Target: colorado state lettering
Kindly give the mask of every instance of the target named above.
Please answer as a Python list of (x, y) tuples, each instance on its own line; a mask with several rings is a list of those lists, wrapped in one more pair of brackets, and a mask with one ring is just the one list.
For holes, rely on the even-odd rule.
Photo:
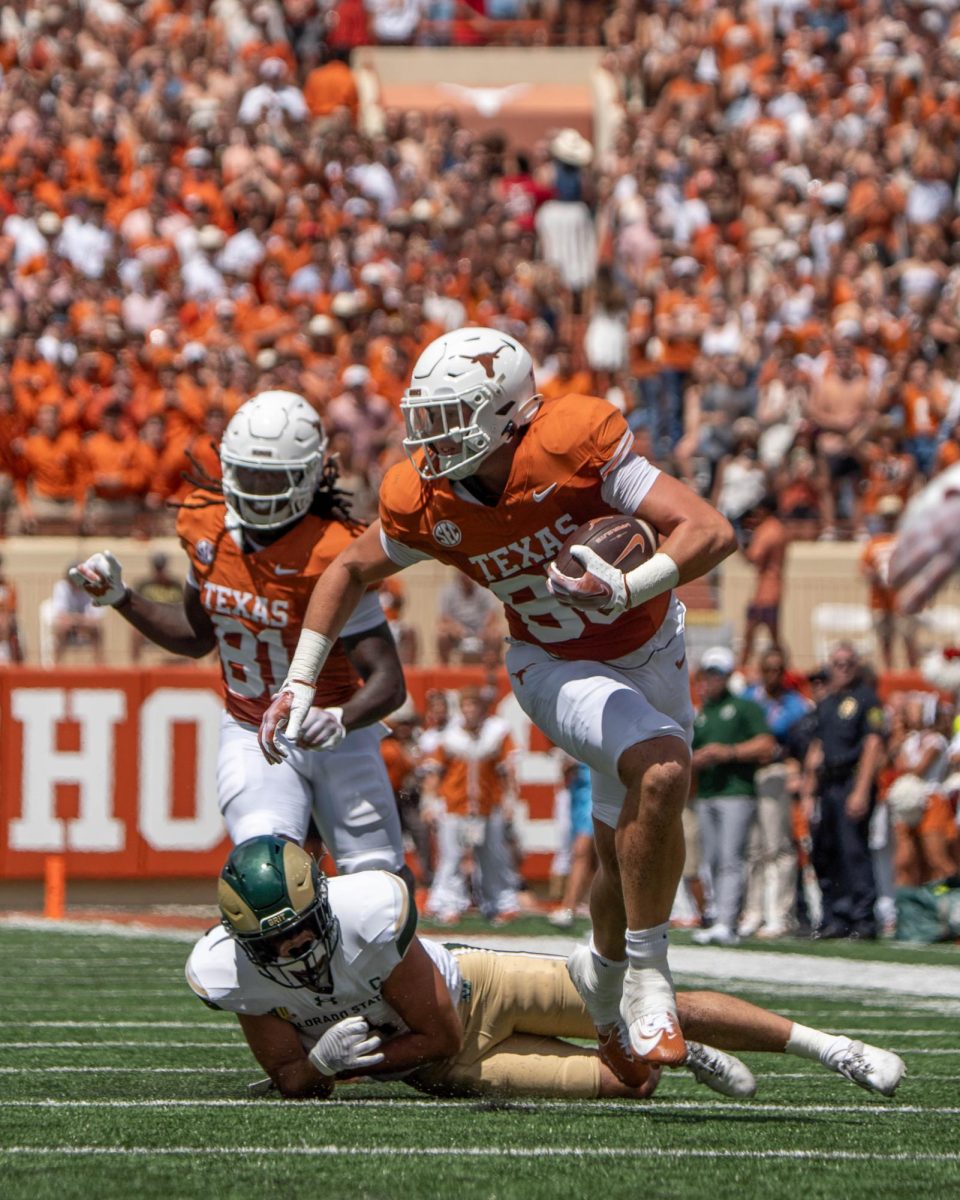
[(506, 578), (530, 567), (553, 559), (565, 540), (577, 527), (577, 522), (568, 514), (564, 514), (550, 527), (544, 527), (530, 535), (484, 554), (472, 556), (468, 561), (480, 567), (486, 580), (490, 582)]

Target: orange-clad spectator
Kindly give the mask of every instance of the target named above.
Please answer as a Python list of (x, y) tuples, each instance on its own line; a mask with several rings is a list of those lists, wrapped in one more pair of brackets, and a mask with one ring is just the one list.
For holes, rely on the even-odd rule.
[(420, 718), (409, 699), (401, 708), (386, 718), (388, 733), (381, 741), (380, 748), (397, 804), (403, 831), (409, 835), (413, 843), (418, 860), (413, 869), (419, 886), (430, 887), (433, 877), (431, 848), (429, 831), (420, 813), (420, 784), (417, 772), (420, 756), (416, 740), (416, 731), (420, 724)]
[(351, 121), (356, 122), (359, 106), (359, 99), (356, 81), (343, 53), (331, 52), (327, 61), (311, 70), (304, 81), (304, 97), (311, 116), (315, 118), (329, 116), (341, 108), (350, 113)]
[(892, 764), (896, 776), (888, 789), (887, 798), (894, 829), (894, 859), (896, 887), (915, 887), (953, 874), (958, 867), (953, 852), (957, 829), (952, 806), (946, 795), (946, 779), (954, 749), (938, 726), (940, 722), (935, 695), (912, 693), (905, 698), (902, 708), (903, 736)]
[(917, 618), (897, 613), (894, 590), (889, 586), (889, 565), (896, 539), (896, 525), (904, 504), (898, 495), (886, 495), (878, 501), (876, 511), (881, 528), (865, 543), (861, 554), (860, 571), (869, 586), (869, 604), (885, 670), (893, 669), (894, 640), (897, 633), (901, 637), (909, 666), (914, 668), (919, 661), (916, 642)]
[(98, 430), (89, 435), (82, 443), (85, 472), (89, 489), (86, 506), (88, 524), (96, 531), (117, 534), (128, 533), (141, 513), (144, 498), (150, 485), (150, 457), (139, 440), (125, 424), (123, 406), (112, 404), (103, 410)]
[(880, 419), (875, 426), (873, 436), (862, 446), (860, 454), (864, 472), (860, 509), (861, 519), (860, 524), (869, 531), (877, 512), (877, 505), (884, 496), (895, 495), (905, 504), (913, 488), (917, 473), (916, 460), (901, 448), (900, 430), (888, 419)]
[(204, 415), (201, 430), (186, 441), (175, 440), (161, 457), (150, 487), (154, 505), (159, 501), (181, 501), (197, 484), (220, 479), (222, 473), (219, 452), (220, 442), (229, 417), (225, 407), (213, 403)]
[(740, 661), (741, 668), (751, 661), (757, 630), (762, 627), (767, 629), (773, 646), (778, 649), (781, 645), (779, 624), (783, 587), (783, 576), (787, 549), (791, 539), (788, 530), (777, 514), (777, 498), (769, 493), (751, 510), (741, 518), (741, 524), (748, 537), (743, 552), (757, 573), (753, 594), (748, 605)]
[(681, 256), (672, 263), (670, 274), (672, 286), (657, 296), (654, 312), (655, 331), (661, 343), (660, 364), (666, 370), (685, 373), (689, 372), (698, 354), (701, 338), (709, 320), (709, 305), (707, 299), (698, 290), (700, 267), (696, 260), (689, 256)]
[(14, 481), (22, 469), (20, 454), (23, 439), (28, 429), (27, 423), (16, 407), (8, 383), (9, 372), (0, 365), (0, 533), (4, 532), (8, 515), (14, 503)]
[(24, 334), (15, 342), (9, 380), (16, 407), (27, 422), (32, 423), (36, 416), (39, 395), (45, 388), (59, 386), (59, 380), (56, 367), (41, 356), (37, 347), (37, 338), (31, 334)]
[(23, 651), (20, 636), (17, 613), (17, 593), (15, 585), (7, 578), (3, 568), (3, 560), (0, 556), (0, 663), (21, 663), (23, 659)]
[(550, 399), (570, 394), (591, 394), (592, 376), (588, 369), (574, 369), (573, 351), (569, 344), (563, 343), (557, 346), (555, 352), (556, 370), (552, 378), (542, 384), (539, 389), (546, 399)]
[(936, 457), (937, 432), (947, 409), (946, 397), (932, 376), (927, 362), (922, 359), (916, 359), (909, 364), (901, 393), (901, 398), (904, 410), (904, 431), (906, 448), (914, 458), (921, 473), (928, 476), (932, 473)]
[(221, 187), (213, 171), (213, 157), (209, 150), (201, 146), (193, 146), (186, 150), (183, 159), (185, 174), (181, 190), (181, 196), (185, 206), (191, 199), (206, 209), (212, 222), (224, 230), (232, 230), (232, 222), (229, 211), (223, 200)]
[(674, 260), (669, 268), (670, 286), (657, 294), (654, 306), (654, 330), (657, 340), (655, 359), (658, 365), (663, 409), (662, 421), (670, 444), (675, 445), (684, 431), (682, 421), (685, 389), (698, 356), (701, 338), (708, 322), (708, 302), (699, 289), (700, 265), (692, 256), (684, 255)]
[(16, 483), (17, 512), (13, 524), (17, 532), (32, 533), (47, 527), (62, 532), (80, 532), (84, 524), (87, 483), (80, 440), (75, 430), (61, 428), (58, 409), (50, 404), (38, 409), (35, 428), (23, 441), (20, 456), (24, 474)]
[(438, 796), (436, 873), (425, 911), (445, 925), (453, 923), (469, 908), (471, 892), (467, 878), (468, 870), (484, 916), (500, 924), (517, 913), (517, 880), (506, 839), (507, 807), (516, 789), (513, 768), (514, 745), (505, 720), (488, 714), (488, 701), (478, 688), (462, 688), (459, 698), (462, 724), (446, 728), (424, 760), (425, 788), (432, 782)]

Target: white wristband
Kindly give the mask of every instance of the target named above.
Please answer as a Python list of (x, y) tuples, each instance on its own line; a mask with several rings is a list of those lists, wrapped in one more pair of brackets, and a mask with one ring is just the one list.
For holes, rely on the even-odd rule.
[(315, 684), (333, 645), (332, 640), (312, 630), (304, 628), (301, 632), (297, 646), (287, 674), (287, 680)]
[(656, 596), (673, 588), (679, 583), (679, 569), (673, 559), (666, 553), (658, 552), (647, 561), (625, 574), (625, 581), (628, 597), (628, 607), (635, 607), (642, 604)]

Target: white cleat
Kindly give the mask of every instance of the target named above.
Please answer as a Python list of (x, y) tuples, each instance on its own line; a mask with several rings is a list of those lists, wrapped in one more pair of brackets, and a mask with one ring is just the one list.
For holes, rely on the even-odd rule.
[(626, 963), (621, 970), (611, 968), (598, 970), (598, 964), (588, 944), (579, 944), (569, 955), (566, 966), (570, 978), (582, 999), (595, 1025), (601, 1028), (616, 1025), (620, 1018), (620, 1005)]
[(687, 1041), (687, 1057), (683, 1065), (690, 1071), (698, 1082), (725, 1096), (744, 1098), (752, 1097), (756, 1091), (756, 1080), (749, 1068), (738, 1058), (722, 1051), (696, 1042)]
[(696, 930), (692, 936), (693, 942), (698, 945), (738, 946), (740, 942), (740, 936), (729, 929), (726, 925), (715, 924), (707, 928)]
[(686, 1057), (686, 1047), (680, 1027), (669, 977), (656, 970), (629, 968), (625, 976), (620, 1011), (621, 1016), (627, 1028), (634, 1053), (640, 1058), (668, 1067), (682, 1066)]
[(860, 1041), (841, 1036), (836, 1038), (822, 1059), (823, 1065), (865, 1089), (888, 1097), (893, 1096), (906, 1071), (906, 1067), (902, 1059), (894, 1053)]

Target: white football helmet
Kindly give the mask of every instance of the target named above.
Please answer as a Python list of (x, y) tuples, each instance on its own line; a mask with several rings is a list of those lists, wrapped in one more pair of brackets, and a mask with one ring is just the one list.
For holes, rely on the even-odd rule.
[[(542, 403), (535, 386), (532, 358), (514, 338), (490, 328), (470, 328), (455, 329), (432, 342), (419, 356), (400, 404), (406, 427), (404, 447), (423, 479), (460, 479), (473, 474), (483, 459), (509, 439), (515, 430), (531, 421)], [(416, 451), (422, 449), (424, 455), (415, 457)]]
[(287, 525), (307, 512), (313, 500), (327, 445), (327, 440), (318, 414), (301, 395), (282, 390), (270, 390), (258, 394), (241, 406), (227, 425), (220, 447), (224, 497), (228, 508), (246, 528), (275, 529)]

